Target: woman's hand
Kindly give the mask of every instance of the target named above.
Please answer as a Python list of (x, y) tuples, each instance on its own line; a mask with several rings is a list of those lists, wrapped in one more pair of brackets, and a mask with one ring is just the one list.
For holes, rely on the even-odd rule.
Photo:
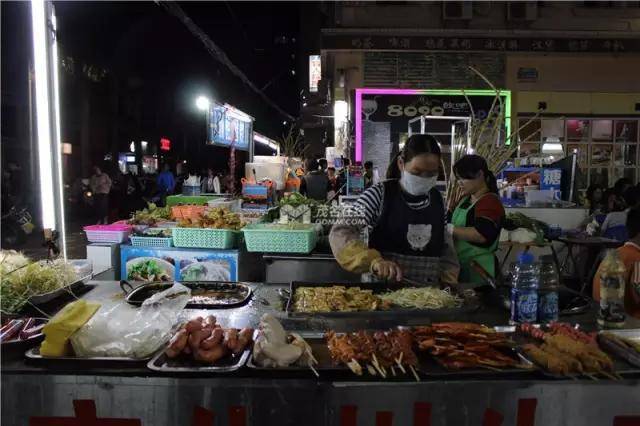
[(402, 281), (402, 271), (399, 265), (393, 261), (385, 260), (380, 258), (375, 260), (374, 260), (371, 266), (371, 271), (378, 277), (382, 279), (396, 281)]

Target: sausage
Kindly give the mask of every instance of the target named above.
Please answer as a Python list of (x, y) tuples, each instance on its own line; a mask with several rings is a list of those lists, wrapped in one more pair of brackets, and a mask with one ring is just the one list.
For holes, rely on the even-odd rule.
[(213, 348), (213, 347), (221, 344), (224, 336), (224, 330), (221, 328), (215, 328), (212, 332), (211, 336), (203, 340), (200, 344), (201, 349), (209, 350)]
[(203, 321), (204, 327), (210, 326), (210, 327), (214, 328), (216, 324), (216, 317), (212, 315), (208, 315)]
[(17, 337), (19, 333), (22, 329), (25, 324), (26, 320), (22, 319), (16, 319), (12, 320), (3, 327), (2, 326), (0, 337), (0, 341), (5, 342), (13, 339)]
[(203, 328), (203, 324), (202, 323), (203, 321), (202, 317), (198, 317), (191, 320), (187, 323), (185, 327), (186, 329), (189, 333), (193, 333), (194, 331), (199, 330)]
[(234, 328), (230, 328), (225, 330), (224, 334), (224, 338), (223, 345), (227, 348), (231, 350), (233, 350), (236, 346), (238, 342), (238, 330)]
[(205, 362), (203, 363), (213, 364), (220, 359), (224, 357), (227, 353), (227, 349), (222, 345), (218, 345), (209, 350), (206, 350), (201, 348), (194, 352), (194, 358), (198, 361)]
[(188, 343), (194, 353), (197, 351), (200, 346), (200, 343), (211, 335), (211, 328), (203, 328), (195, 331), (190, 334), (188, 339)]
[(174, 358), (178, 356), (186, 346), (188, 339), (189, 335), (186, 330), (182, 329), (175, 334), (171, 339), (165, 353), (169, 358)]
[(251, 342), (254, 330), (251, 328), (243, 328), (240, 332), (238, 336), (238, 341), (235, 348), (230, 348), (234, 354), (238, 354), (244, 350), (250, 342)]

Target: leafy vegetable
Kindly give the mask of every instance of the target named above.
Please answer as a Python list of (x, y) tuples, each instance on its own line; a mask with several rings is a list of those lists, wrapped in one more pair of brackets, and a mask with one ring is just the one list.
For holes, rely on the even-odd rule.
[(160, 267), (156, 261), (152, 260), (145, 260), (145, 261), (132, 265), (129, 270), (128, 275), (128, 279), (147, 281), (166, 281), (170, 280), (169, 275)]
[(521, 213), (517, 212), (515, 213), (507, 213), (504, 227), (508, 230), (514, 230), (518, 228), (525, 228), (533, 231), (536, 235), (536, 242), (540, 243), (544, 242), (544, 238), (549, 230), (549, 226), (543, 222), (529, 217)]
[(154, 226), (157, 222), (165, 220), (171, 220), (171, 211), (169, 206), (160, 208), (153, 203), (148, 203), (147, 208), (135, 212), (129, 221), (130, 224), (139, 225), (147, 225)]
[(192, 219), (184, 219), (180, 221), (178, 225), (180, 227), (195, 228), (205, 228), (222, 229), (239, 230), (245, 225), (241, 220), (238, 214), (231, 212), (225, 208), (212, 208), (198, 218)]

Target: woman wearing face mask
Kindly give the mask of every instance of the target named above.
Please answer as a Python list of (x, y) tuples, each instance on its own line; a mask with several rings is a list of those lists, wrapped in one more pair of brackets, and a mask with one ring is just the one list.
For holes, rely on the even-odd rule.
[[(407, 141), (404, 147), (390, 163), (386, 181), (373, 185), (361, 195), (356, 204), (363, 223), (359, 226), (353, 222), (353, 218), (345, 217), (333, 227), (329, 238), (334, 256), (344, 269), (357, 273), (371, 272), (379, 278), (399, 281), (404, 277), (424, 283), (436, 283), (453, 284), (457, 282), (458, 266), (451, 238), (447, 238), (445, 230), (445, 206), (441, 195), (435, 187), (440, 165), (440, 149), (436, 139), (429, 135), (413, 135)], [(369, 239), (368, 247), (361, 240), (362, 224), (367, 228)]]
[(491, 277), (495, 277), (495, 255), (505, 214), (503, 206), (497, 194), (498, 190), (495, 177), (488, 167), (485, 159), (477, 155), (466, 155), (454, 164), (453, 170), (464, 195), (452, 215), (452, 223), (447, 229), (453, 236), (460, 266), (459, 282), (467, 282), (480, 283), (483, 279), (470, 267), (471, 261), (476, 261)]

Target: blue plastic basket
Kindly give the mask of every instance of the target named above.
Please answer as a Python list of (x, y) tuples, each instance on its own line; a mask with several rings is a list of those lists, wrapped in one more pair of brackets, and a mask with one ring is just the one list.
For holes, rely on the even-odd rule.
[(308, 254), (315, 248), (317, 241), (317, 235), (314, 226), (312, 225), (305, 229), (284, 229), (268, 224), (255, 223), (257, 224), (246, 225), (243, 231), (248, 252), (294, 253), (301, 253)]

